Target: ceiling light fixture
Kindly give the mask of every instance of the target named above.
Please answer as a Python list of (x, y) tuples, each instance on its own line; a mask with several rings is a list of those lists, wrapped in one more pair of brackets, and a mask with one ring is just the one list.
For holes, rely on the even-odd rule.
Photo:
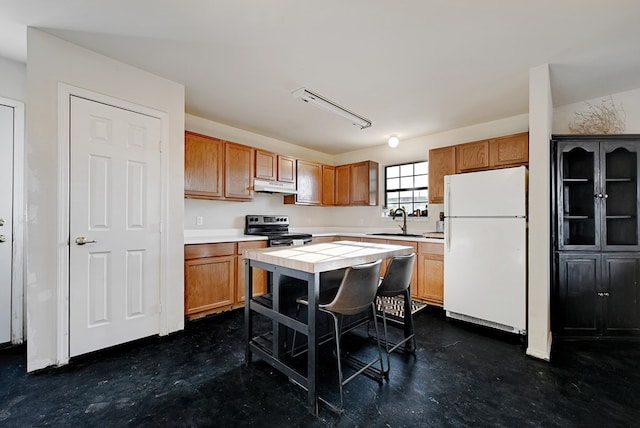
[(347, 119), (353, 124), (361, 129), (367, 128), (373, 125), (371, 121), (348, 110), (331, 101), (326, 98), (319, 95), (304, 88), (300, 88), (292, 93), (295, 98), (299, 98), (318, 107)]
[(392, 136), (388, 139), (388, 143), (389, 147), (394, 148), (398, 146), (399, 144), (399, 140), (397, 136)]

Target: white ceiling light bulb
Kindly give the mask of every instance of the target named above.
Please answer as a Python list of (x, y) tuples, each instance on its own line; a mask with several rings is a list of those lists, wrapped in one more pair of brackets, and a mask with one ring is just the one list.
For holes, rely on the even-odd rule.
[(398, 146), (399, 145), (399, 141), (398, 137), (394, 136), (392, 136), (388, 139), (388, 143), (389, 147), (394, 148)]

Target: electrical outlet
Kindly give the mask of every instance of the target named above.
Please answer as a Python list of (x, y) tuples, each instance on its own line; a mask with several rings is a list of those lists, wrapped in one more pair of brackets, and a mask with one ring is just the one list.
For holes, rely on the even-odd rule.
[(196, 224), (199, 226), (203, 225), (203, 217), (201, 216), (196, 216)]

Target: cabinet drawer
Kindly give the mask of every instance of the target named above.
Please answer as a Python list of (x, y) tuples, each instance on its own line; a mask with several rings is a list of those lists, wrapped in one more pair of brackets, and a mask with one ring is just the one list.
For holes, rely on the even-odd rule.
[(185, 245), (185, 260), (191, 259), (231, 255), (236, 255), (236, 243), (232, 242), (227, 243), (199, 244), (193, 244)]
[(264, 241), (243, 241), (237, 243), (237, 254), (242, 256), (244, 250), (266, 248), (268, 242)]
[(436, 243), (428, 243), (422, 242), (421, 241), (419, 250), (420, 254), (428, 253), (432, 254), (436, 254), (443, 255), (444, 253), (444, 244)]

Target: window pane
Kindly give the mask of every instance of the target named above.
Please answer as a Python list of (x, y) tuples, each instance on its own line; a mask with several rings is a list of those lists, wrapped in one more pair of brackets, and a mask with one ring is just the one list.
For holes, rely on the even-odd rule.
[(426, 190), (417, 190), (415, 191), (414, 192), (414, 200), (416, 204), (425, 206), (428, 202), (428, 191)]
[(401, 191), (400, 193), (399, 191), (400, 200), (400, 204), (403, 205), (411, 204), (413, 201), (413, 191)]
[(401, 177), (400, 187), (404, 189), (411, 188), (415, 187), (414, 186), (413, 180), (413, 176), (408, 176), (410, 177)]
[(399, 193), (397, 192), (387, 192), (387, 204), (389, 208), (395, 208), (400, 206), (399, 201), (400, 203), (399, 197)]
[(426, 174), (428, 174), (428, 162), (426, 161), (424, 162), (420, 162), (415, 164), (415, 169), (414, 173), (417, 175)]
[(413, 164), (406, 164), (400, 166), (400, 175), (404, 177), (413, 175)]
[(388, 178), (387, 181), (387, 190), (394, 190), (399, 188), (400, 184), (400, 179), (398, 178)]
[(399, 175), (400, 170), (399, 166), (391, 166), (386, 168), (386, 177), (389, 178), (398, 177)]
[(424, 187), (428, 187), (428, 175), (418, 175), (416, 176), (415, 177), (415, 187), (417, 188)]

